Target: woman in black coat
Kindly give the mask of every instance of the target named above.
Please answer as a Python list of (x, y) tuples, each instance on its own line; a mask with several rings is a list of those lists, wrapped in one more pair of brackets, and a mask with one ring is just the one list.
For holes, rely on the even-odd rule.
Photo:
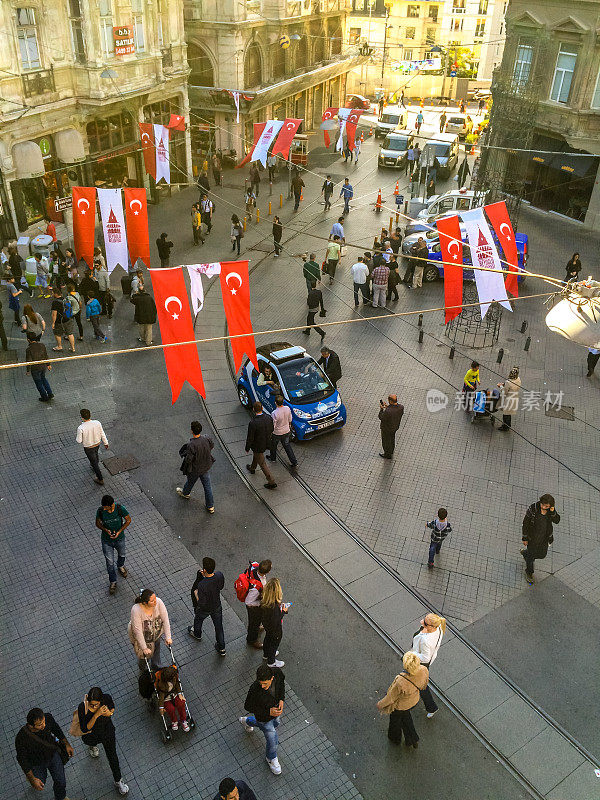
[(283, 231), (283, 227), (279, 217), (275, 215), (272, 227), (272, 233), (274, 242), (274, 246), (275, 256), (277, 257), (280, 255), (282, 248), (280, 243), (281, 241)]
[(283, 632), (282, 625), (282, 620), (290, 605), (282, 603), (283, 595), (280, 581), (276, 578), (272, 578), (266, 584), (262, 592), (260, 609), (261, 613), (261, 622), (265, 630), (265, 637), (263, 645), (263, 656), (267, 661), (269, 667), (284, 667), (284, 662), (277, 659), (278, 647), (281, 641)]
[(116, 749), (116, 737), (112, 717), (116, 706), (111, 696), (103, 693), (99, 687), (92, 687), (83, 702), (79, 704), (77, 711), (79, 724), (82, 732), (82, 741), (88, 746), (90, 756), (95, 758), (99, 757), (98, 743), (103, 745), (112, 773), (116, 789), (122, 795), (128, 794), (129, 788), (122, 780), (119, 761)]
[(537, 503), (532, 504), (528, 509), (525, 515), (522, 526), (522, 541), (526, 548), (520, 551), (526, 563), (526, 578), (531, 585), (534, 581), (534, 559), (545, 559), (549, 545), (553, 543), (553, 525), (560, 523), (560, 516), (555, 509), (555, 501), (553, 496), (549, 494), (543, 494)]
[(578, 253), (577, 252), (573, 254), (571, 259), (567, 262), (566, 269), (565, 281), (576, 281), (580, 272), (582, 268), (582, 264)]

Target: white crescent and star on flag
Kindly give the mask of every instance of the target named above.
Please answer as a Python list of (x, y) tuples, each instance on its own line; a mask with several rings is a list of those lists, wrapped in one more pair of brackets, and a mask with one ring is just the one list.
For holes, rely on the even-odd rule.
[[(139, 215), (140, 212), (142, 208), (142, 204), (140, 200), (136, 199), (130, 201), (129, 206), (132, 211), (133, 211), (134, 215)], [(134, 210), (134, 206), (137, 204), (139, 206), (139, 210)]]
[[(166, 311), (172, 316), (173, 320), (177, 320), (179, 317), (182, 310), (182, 301), (176, 296), (169, 296), (165, 301), (164, 306)], [(178, 313), (174, 311), (172, 312), (170, 311), (169, 306), (172, 302), (176, 303), (178, 307)]]
[[(230, 289), (232, 295), (236, 295), (239, 288), (241, 288), (243, 281), (239, 273), (235, 272), (230, 272), (227, 276), (225, 280), (226, 284)], [(229, 281), (232, 277), (237, 279), (239, 282), (237, 287), (230, 287)]]
[[(89, 210), (90, 205), (89, 201), (85, 198), (80, 198), (77, 203), (77, 207), (83, 216), (86, 212), (88, 208)], [(85, 208), (82, 208), (81, 205), (82, 203), (85, 204)]]

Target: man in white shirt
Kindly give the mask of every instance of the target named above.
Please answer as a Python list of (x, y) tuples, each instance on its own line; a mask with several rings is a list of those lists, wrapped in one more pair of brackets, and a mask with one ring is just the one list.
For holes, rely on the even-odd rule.
[(358, 295), (359, 289), (362, 293), (363, 303), (368, 303), (370, 298), (367, 286), (367, 283), (369, 271), (367, 266), (364, 262), (364, 256), (359, 256), (357, 261), (351, 268), (354, 285), (354, 299), (355, 307), (359, 307), (359, 300)]
[(262, 649), (262, 644), (259, 640), (259, 635), (261, 620), (260, 604), (263, 589), (267, 581), (267, 576), (272, 567), (272, 563), (270, 559), (265, 559), (259, 562), (257, 569), (250, 569), (250, 587), (244, 601), (246, 606), (248, 618), (247, 643), (257, 649)]
[(94, 481), (100, 485), (104, 485), (104, 481), (102, 473), (99, 466), (99, 449), (100, 443), (103, 443), (106, 449), (110, 447), (101, 423), (96, 420), (92, 420), (90, 411), (87, 409), (81, 409), (80, 414), (83, 421), (78, 427), (76, 437), (76, 441), (83, 445), (84, 451), (95, 473)]
[(212, 226), (212, 216), (214, 207), (212, 202), (205, 193), (202, 197), (200, 204), (201, 217), (202, 221), (207, 227), (207, 233), (210, 233)]
[(292, 420), (292, 414), (290, 408), (284, 404), (284, 397), (278, 394), (275, 399), (276, 405), (275, 409), (271, 414), (274, 426), (271, 441), (271, 446), (269, 460), (276, 461), (276, 455), (277, 447), (280, 441), (283, 448), (288, 456), (293, 469), (297, 468), (297, 460), (290, 444), (290, 436)]

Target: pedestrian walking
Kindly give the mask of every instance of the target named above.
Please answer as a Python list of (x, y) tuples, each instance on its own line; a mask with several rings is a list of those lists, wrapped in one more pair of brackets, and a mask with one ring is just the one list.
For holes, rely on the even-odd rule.
[(261, 596), (261, 622), (265, 632), (265, 638), (263, 644), (263, 657), (267, 662), (268, 666), (282, 668), (285, 662), (277, 659), (278, 650), (283, 634), (282, 620), (284, 615), (288, 613), (291, 603), (283, 603), (283, 593), (279, 579), (273, 577), (266, 583)]
[(262, 664), (257, 668), (256, 679), (249, 688), (245, 702), (244, 707), (249, 714), (238, 719), (248, 733), (252, 733), (256, 726), (264, 733), (266, 743), (266, 760), (273, 774), (281, 774), (281, 767), (277, 757), (278, 739), (277, 729), (280, 724), (285, 698), (285, 677), (281, 669)]
[(419, 237), (416, 243), (411, 247), (411, 254), (413, 254), (412, 265), (413, 274), (412, 283), (412, 288), (422, 288), (423, 273), (429, 257), (429, 252), (427, 244), (423, 237)]
[(390, 269), (384, 260), (374, 268), (372, 274), (372, 288), (373, 296), (372, 305), (375, 309), (379, 306), (385, 308), (389, 275), (390, 273)]
[(101, 313), (109, 318), (112, 318), (113, 306), (112, 296), (110, 292), (110, 276), (106, 267), (107, 266), (100, 266), (95, 273), (95, 277), (98, 284), (98, 299), (101, 305)]
[(417, 135), (419, 135), (424, 119), (423, 113), (420, 109), (416, 117), (416, 129)]
[(104, 485), (103, 475), (99, 467), (99, 451), (100, 443), (103, 443), (106, 449), (110, 447), (101, 423), (97, 420), (92, 420), (90, 411), (84, 408), (80, 410), (82, 422), (77, 428), (76, 439), (77, 443), (82, 444), (84, 449), (85, 454), (88, 459), (95, 474), (94, 481), (100, 485)]
[(255, 474), (256, 466), (260, 467), (268, 482), (264, 486), (268, 489), (274, 489), (278, 486), (266, 463), (265, 456), (266, 450), (270, 448), (272, 434), (274, 426), (272, 418), (268, 415), (264, 413), (262, 405), (259, 400), (253, 403), (254, 417), (249, 421), (245, 449), (246, 453), (253, 452), (253, 458), (251, 464), (246, 464), (246, 468), (251, 474)]
[(26, 335), (32, 333), (34, 341), (40, 341), (41, 338), (45, 330), (45, 322), (43, 318), (39, 313), (35, 312), (31, 304), (26, 304), (23, 309), (23, 315), (21, 318), (21, 326)]
[(356, 263), (352, 265), (351, 270), (353, 281), (353, 290), (355, 307), (359, 307), (359, 289), (362, 295), (362, 299), (363, 305), (369, 301), (368, 280), (369, 270), (364, 260), (364, 256), (359, 256)]
[(95, 247), (94, 249), (92, 266), (91, 273), (95, 280), (95, 275), (98, 269), (105, 268), (106, 266), (106, 262), (101, 250), (100, 247)]
[(201, 243), (204, 244), (205, 240), (202, 234), (202, 218), (200, 210), (200, 203), (194, 203), (191, 212), (191, 218), (193, 238), (193, 244), (197, 245)]
[(389, 302), (393, 299), (398, 302), (399, 296), (397, 287), (401, 280), (399, 275), (397, 259), (395, 255), (393, 255), (389, 263), (389, 271), (387, 288), (386, 301)]
[(143, 287), (143, 271), (139, 269), (133, 273), (131, 284), (130, 298), (136, 295)]
[(29, 286), (26, 280), (23, 280), (23, 275), (21, 259), (16, 247), (12, 245), (8, 247), (8, 266), (13, 277), (14, 277), (16, 286), (28, 292), (31, 297), (33, 294), (33, 290)]
[(112, 596), (117, 590), (117, 570), (125, 579), (128, 574), (125, 564), (126, 549), (125, 536), (125, 531), (131, 522), (131, 518), (127, 510), (123, 505), (117, 504), (111, 495), (104, 495), (96, 515), (96, 526), (101, 532), (102, 550), (105, 558), (109, 581), (109, 592)]
[(587, 372), (586, 376), (591, 377), (600, 358), (600, 349), (592, 348), (588, 348), (587, 361)]
[(510, 430), (512, 415), (518, 411), (519, 403), (519, 396), (521, 388), (521, 380), (519, 376), (519, 368), (513, 367), (509, 373), (508, 378), (505, 382), (497, 384), (498, 388), (502, 388), (502, 404), (503, 420), (502, 424), (498, 430), (505, 431)]
[(276, 407), (271, 414), (274, 428), (271, 440), (271, 445), (269, 459), (271, 461), (276, 461), (277, 446), (280, 442), (290, 461), (291, 466), (295, 469), (297, 466), (297, 460), (290, 443), (290, 438), (292, 427), (292, 414), (290, 408), (284, 404), (284, 397), (278, 393), (275, 398)]
[(0, 341), (2, 345), (2, 349), (5, 351), (8, 351), (8, 342), (4, 326), (4, 320), (2, 308), (2, 304), (0, 301)]
[(474, 398), (477, 387), (480, 383), (479, 362), (473, 361), (470, 367), (467, 371), (464, 378), (462, 391), (464, 396), (464, 407), (466, 411), (471, 411)]
[(460, 112), (462, 114), (464, 114), (466, 110), (466, 106), (464, 101), (462, 98), (459, 102)]
[(459, 188), (466, 186), (468, 176), (471, 174), (471, 170), (469, 166), (466, 154), (458, 170), (457, 175), (458, 184)]
[(185, 499), (189, 499), (191, 491), (196, 482), (200, 480), (204, 488), (205, 506), (208, 512), (213, 514), (215, 510), (213, 494), (209, 472), (215, 460), (212, 454), (214, 443), (210, 437), (202, 434), (203, 427), (199, 421), (192, 421), (191, 426), (192, 435), (189, 441), (180, 448), (179, 454), (183, 459), (180, 469), (186, 477), (186, 482), (183, 487), (177, 487), (176, 492)]
[(343, 152), (344, 158), (344, 163), (347, 163), (348, 159), (349, 157), (352, 164), (353, 156), (353, 151), (350, 149), (348, 140), (346, 141)]
[(63, 337), (67, 338), (70, 345), (70, 351), (75, 353), (73, 329), (73, 310), (74, 306), (71, 300), (68, 298), (63, 299), (61, 289), (56, 286), (53, 290), (53, 300), (51, 306), (51, 315), (53, 331), (56, 341), (56, 345), (52, 350), (59, 352), (63, 350), (62, 341)]
[(26, 362), (45, 362), (47, 363), (37, 364), (27, 368), (27, 375), (31, 374), (36, 387), (40, 395), (39, 401), (46, 402), (52, 399), (54, 395), (46, 377), (46, 370), (51, 370), (51, 364), (47, 362), (48, 356), (45, 345), (40, 342), (31, 331), (27, 333), (28, 346), (26, 352)]
[(74, 751), (62, 730), (51, 714), (44, 711), (40, 708), (34, 707), (27, 712), (26, 723), (18, 732), (15, 738), (16, 759), (30, 785), (37, 791), (43, 791), (49, 773), (53, 782), (53, 791), (55, 800), (69, 800), (66, 796), (66, 779), (64, 765), (74, 755)]
[(91, 323), (94, 331), (94, 335), (96, 339), (103, 343), (107, 341), (107, 337), (101, 329), (99, 325), (99, 320), (101, 312), (101, 307), (100, 303), (94, 294), (90, 294), (89, 298), (86, 304), (86, 317)]
[(350, 201), (353, 197), (353, 188), (350, 183), (349, 178), (345, 177), (343, 185), (340, 192), (340, 197), (343, 197), (344, 203), (344, 209), (343, 214), (345, 215), (349, 214), (350, 208)]
[(48, 259), (40, 253), (35, 253), (34, 255), (36, 270), (36, 276), (35, 285), (39, 287), (38, 298), (50, 297), (50, 291), (48, 287), (49, 281), (50, 269)]
[(342, 372), (340, 360), (338, 354), (325, 346), (321, 346), (321, 358), (317, 361), (323, 368), (333, 387), (337, 389), (337, 383), (342, 377)]
[(324, 210), (327, 211), (331, 206), (330, 200), (334, 190), (334, 185), (330, 175), (327, 175), (325, 180), (322, 186), (321, 193), (324, 197), (325, 205)]
[(212, 166), (213, 178), (215, 186), (222, 186), (222, 166), (221, 161), (218, 155), (215, 152), (212, 157)]
[(71, 305), (72, 317), (76, 324), (78, 329), (78, 340), (83, 342), (83, 327), (81, 318), (81, 314), (83, 306), (83, 300), (79, 292), (77, 291), (73, 282), (69, 280), (67, 284), (67, 297)]
[(389, 395), (387, 404), (380, 400), (380, 408), (379, 415), (383, 453), (379, 453), (380, 457), (391, 459), (395, 448), (395, 435), (400, 425), (404, 412), (404, 406), (398, 403), (397, 395)]
[(79, 275), (77, 265), (77, 259), (75, 254), (73, 250), (69, 248), (66, 248), (65, 253), (65, 265), (67, 272), (67, 276), (70, 281), (72, 281), (75, 286), (77, 286)]
[(161, 716), (167, 714), (171, 722), (171, 730), (177, 731), (180, 723), (184, 733), (190, 732), (190, 726), (187, 720), (187, 712), (185, 700), (179, 678), (177, 665), (171, 665), (158, 670), (155, 675), (155, 688), (158, 696), (159, 712)]
[(152, 345), (153, 327), (157, 318), (157, 311), (155, 302), (153, 298), (142, 286), (141, 290), (131, 297), (130, 301), (134, 306), (135, 310), (134, 315), (134, 321), (138, 326), (139, 334), (138, 341), (144, 343), (148, 346)]
[(414, 726), (410, 710), (419, 703), (420, 692), (427, 687), (429, 676), (427, 668), (422, 665), (418, 655), (408, 650), (404, 655), (402, 660), (405, 671), (395, 677), (384, 698), (377, 702), (377, 707), (381, 714), (389, 714), (388, 739), (395, 744), (401, 744), (403, 735), (406, 746), (417, 748), (419, 737)]
[(553, 531), (553, 525), (560, 523), (560, 516), (555, 509), (555, 501), (553, 495), (545, 494), (540, 497), (539, 501), (529, 506), (525, 515), (522, 526), (522, 541), (525, 546), (520, 552), (525, 560), (526, 568), (526, 577), (529, 584), (534, 584), (534, 560), (543, 559), (547, 556), (548, 546), (554, 542)]
[(164, 602), (150, 589), (144, 589), (139, 596), (135, 599), (128, 625), (128, 637), (133, 646), (138, 662), (140, 670), (145, 670), (145, 658), (150, 658), (152, 666), (157, 669), (160, 667), (160, 640), (163, 635), (168, 646), (172, 644), (169, 616)]
[(354, 159), (355, 167), (358, 163), (358, 158), (360, 154), (361, 150), (361, 140), (362, 139), (358, 138), (355, 140)]
[[(446, 628), (446, 619), (430, 611), (420, 622), (420, 630), (413, 636), (412, 651), (416, 653), (422, 665), (430, 671), (431, 667), (437, 656)], [(439, 709), (432, 695), (428, 684), (424, 689), (420, 690), (420, 694), (425, 706), (428, 718), (432, 718)]]
[(393, 253), (397, 255), (400, 251), (402, 240), (402, 235), (400, 227), (396, 227), (394, 231), (389, 236), (390, 245), (392, 249)]
[(246, 607), (248, 621), (246, 643), (256, 649), (262, 649), (263, 645), (260, 639), (261, 615), (260, 604), (263, 590), (267, 582), (267, 577), (273, 567), (270, 559), (265, 559), (259, 562), (251, 562), (249, 566), (238, 578), (235, 584), (236, 592), (239, 599), (243, 601)]
[(98, 291), (98, 284), (91, 275), (85, 275), (81, 280), (78, 285), (78, 291), (81, 295), (85, 303), (90, 296), (95, 295)]
[(220, 656), (226, 656), (226, 651), (222, 616), (221, 591), (224, 587), (224, 577), (222, 572), (216, 570), (216, 561), (210, 557), (203, 557), (202, 570), (198, 571), (195, 593), (196, 602), (194, 619), (194, 623), (187, 628), (188, 634), (199, 642), (202, 638), (202, 627), (205, 619), (210, 616), (214, 626), (216, 639), (215, 648)]
[(337, 221), (338, 222), (333, 223), (329, 236), (329, 240), (332, 240), (336, 235), (338, 238), (341, 246), (345, 241), (345, 235), (343, 226), (344, 220), (344, 216), (340, 216)]
[(339, 235), (333, 235), (333, 240), (328, 243), (326, 251), (326, 269), (329, 276), (329, 284), (332, 285), (334, 281), (335, 274), (341, 255), (341, 241)]
[(430, 177), (426, 187), (426, 195), (428, 199), (432, 197), (436, 192), (436, 188), (435, 181), (433, 177)]
[(232, 778), (226, 777), (221, 780), (218, 793), (213, 800), (258, 800), (252, 789), (243, 781), (236, 781)]
[(21, 324), (19, 296), (22, 294), (22, 290), (15, 285), (15, 277), (9, 274), (6, 279), (7, 281), (7, 288), (9, 301), (8, 303), (9, 307), (13, 313), (15, 324), (19, 325)]
[(316, 282), (313, 281), (307, 297), (307, 302), (308, 310), (306, 322), (307, 326), (302, 332), (308, 336), (312, 328), (320, 335), (322, 340), (325, 337), (326, 333), (322, 328), (315, 324), (315, 317), (320, 307), (320, 316), (326, 316), (326, 311), (324, 308), (322, 291), (316, 288)]
[(439, 132), (442, 133), (445, 131), (446, 122), (447, 120), (447, 116), (445, 110), (444, 110), (440, 116), (439, 123)]
[(201, 199), (200, 204), (201, 219), (203, 224), (206, 226), (208, 235), (212, 229), (212, 218), (214, 210), (214, 203), (209, 199), (208, 195), (204, 194)]
[(277, 158), (270, 153), (267, 158), (267, 163), (269, 178), (269, 182), (272, 183), (276, 176)]
[(410, 146), (407, 150), (407, 153), (405, 163), (405, 175), (408, 171), (409, 176), (413, 177), (412, 176), (415, 164), (414, 146)]
[(82, 741), (88, 748), (89, 755), (93, 758), (99, 758), (98, 744), (102, 744), (110, 766), (115, 786), (119, 794), (126, 795), (129, 791), (129, 787), (123, 782), (118, 755), (116, 749), (116, 735), (112, 718), (115, 711), (115, 704), (111, 695), (103, 693), (101, 687), (92, 687), (78, 707), (73, 721), (78, 723)]
[(201, 195), (210, 191), (210, 185), (207, 172), (207, 169), (201, 169), (197, 182), (197, 186), (199, 191)]
[(580, 272), (582, 268), (582, 264), (581, 262), (579, 253), (575, 252), (571, 258), (567, 263), (566, 267), (565, 282), (573, 281), (577, 281)]
[(307, 289), (310, 291), (313, 281), (315, 285), (321, 280), (321, 269), (316, 259), (316, 253), (310, 253), (309, 259), (304, 261), (303, 266), (303, 275), (306, 281)]
[(302, 190), (305, 184), (297, 171), (291, 181), (291, 185), (292, 191), (294, 195), (294, 211), (298, 210), (300, 202), (302, 198)]
[(272, 231), (274, 246), (274, 253), (275, 257), (279, 257), (282, 250), (281, 241), (283, 231), (283, 227), (279, 217), (276, 215), (273, 220)]
[(167, 235), (164, 231), (156, 240), (156, 244), (160, 260), (160, 264), (161, 268), (169, 267), (170, 259), (170, 252), (174, 245), (171, 241), (167, 239)]
[(237, 215), (233, 214), (231, 217), (231, 223), (230, 236), (232, 244), (232, 252), (235, 252), (237, 246), (237, 254), (239, 257), (240, 253), (241, 239), (244, 234), (243, 227)]
[(260, 181), (261, 183), (260, 173), (255, 162), (250, 168), (250, 175), (249, 173), (251, 187), (253, 194), (257, 199), (259, 195)]
[(431, 569), (434, 567), (434, 560), (435, 554), (439, 554), (444, 540), (453, 529), (448, 521), (448, 513), (446, 509), (442, 507), (438, 509), (438, 514), (436, 518), (430, 522), (426, 523), (426, 527), (431, 529), (430, 542), (428, 558), (428, 568)]
[(251, 222), (253, 210), (256, 205), (256, 196), (252, 187), (247, 187), (245, 191), (244, 199), (246, 211), (248, 216)]

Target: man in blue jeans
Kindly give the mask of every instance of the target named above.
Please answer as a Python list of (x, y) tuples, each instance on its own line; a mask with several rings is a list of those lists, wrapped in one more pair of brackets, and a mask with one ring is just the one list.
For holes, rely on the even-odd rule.
[(344, 201), (344, 209), (343, 214), (348, 214), (350, 210), (349, 204), (351, 199), (353, 198), (353, 187), (350, 185), (349, 178), (345, 177), (343, 185), (340, 192), (340, 197), (343, 197)]
[(73, 756), (74, 752), (65, 735), (51, 714), (45, 714), (42, 709), (35, 707), (28, 712), (25, 725), (20, 729), (15, 738), (16, 757), (19, 764), (31, 786), (38, 792), (43, 790), (49, 773), (53, 782), (53, 791), (55, 800), (66, 800), (66, 778), (60, 750), (64, 750), (69, 758)]
[(187, 630), (190, 636), (200, 642), (202, 635), (202, 626), (205, 619), (210, 616), (214, 624), (216, 640), (215, 647), (220, 656), (226, 656), (225, 642), (222, 617), (222, 609), (220, 593), (224, 586), (224, 577), (222, 572), (215, 571), (216, 563), (212, 557), (203, 557), (202, 569), (198, 574), (192, 593), (195, 603), (195, 613), (193, 626), (188, 626)]
[(186, 484), (182, 487), (177, 487), (176, 491), (182, 498), (189, 499), (191, 490), (199, 478), (204, 488), (206, 510), (212, 514), (215, 510), (209, 471), (215, 461), (211, 452), (214, 446), (212, 439), (202, 434), (202, 424), (198, 421), (192, 421), (191, 426), (192, 438), (180, 448), (179, 453), (184, 459), (180, 468), (186, 477)]
[[(125, 530), (131, 522), (131, 518), (124, 506), (117, 504), (111, 495), (103, 495), (101, 502), (101, 507), (97, 510), (96, 527), (102, 531), (101, 538), (103, 552), (109, 577), (109, 594), (115, 594), (117, 587), (117, 570), (125, 578), (128, 573), (125, 567)], [(117, 557), (115, 570), (115, 552)]]
[(254, 727), (258, 727), (264, 734), (266, 741), (266, 759), (272, 772), (277, 775), (281, 773), (281, 767), (277, 757), (278, 737), (277, 729), (280, 723), (280, 718), (283, 711), (285, 696), (285, 677), (280, 668), (263, 664), (256, 670), (256, 679), (250, 687), (244, 706), (249, 714), (238, 719), (248, 733), (253, 732)]

